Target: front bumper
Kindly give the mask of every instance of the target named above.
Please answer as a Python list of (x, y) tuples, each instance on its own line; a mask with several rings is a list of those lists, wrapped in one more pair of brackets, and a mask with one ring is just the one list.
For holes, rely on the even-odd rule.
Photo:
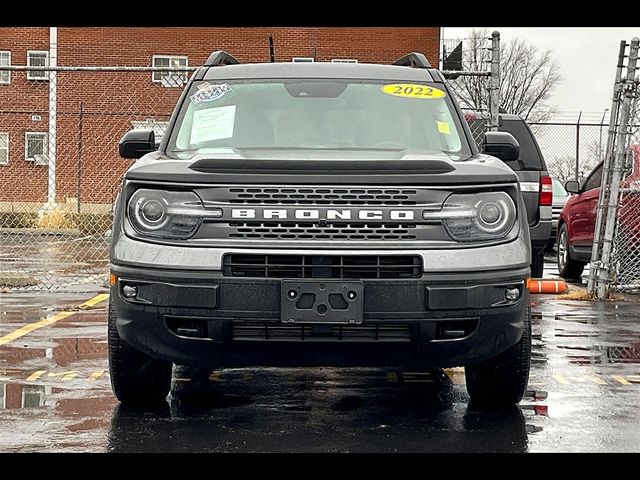
[[(528, 267), (478, 272), (450, 273), (424, 273), (421, 278), (397, 280), (364, 280), (363, 319), (362, 325), (336, 326), (299, 324), (285, 325), (280, 320), (281, 280), (269, 278), (244, 278), (224, 277), (217, 271), (168, 270), (112, 265), (112, 272), (117, 278), (110, 295), (116, 312), (118, 333), (131, 345), (151, 356), (181, 364), (204, 365), (214, 367), (255, 366), (329, 366), (444, 367), (474, 363), (493, 357), (520, 341), (523, 330), (523, 317), (528, 307), (528, 293), (523, 282), (529, 275)], [(126, 284), (138, 286), (139, 301), (124, 299), (121, 288)], [(504, 301), (504, 289), (515, 286), (520, 289), (521, 297), (513, 303)], [(466, 332), (462, 338), (447, 338), (447, 328)], [(198, 332), (198, 337), (184, 336), (180, 324)]]

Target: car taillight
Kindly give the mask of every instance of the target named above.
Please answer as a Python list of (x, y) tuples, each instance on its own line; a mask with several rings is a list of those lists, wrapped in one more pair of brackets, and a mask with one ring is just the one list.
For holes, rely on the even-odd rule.
[(551, 206), (553, 201), (552, 180), (550, 176), (540, 176), (540, 183), (539, 206)]

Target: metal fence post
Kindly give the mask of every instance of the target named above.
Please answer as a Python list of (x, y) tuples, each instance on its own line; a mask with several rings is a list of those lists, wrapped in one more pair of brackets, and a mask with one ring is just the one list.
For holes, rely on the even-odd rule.
[(612, 102), (610, 112), (609, 124), (607, 140), (603, 161), (603, 172), (601, 180), (601, 188), (597, 206), (597, 211), (592, 248), (591, 261), (591, 266), (587, 286), (587, 290), (590, 295), (595, 295), (595, 280), (597, 277), (600, 266), (599, 257), (600, 253), (600, 243), (602, 235), (602, 230), (605, 201), (608, 195), (607, 187), (609, 184), (609, 177), (610, 161), (615, 144), (616, 130), (620, 105), (622, 86), (621, 81), (627, 42), (623, 40), (620, 42), (617, 66), (614, 81)]
[(77, 213), (81, 213), (81, 206), (82, 184), (82, 170), (83, 144), (83, 136), (84, 106), (84, 102), (80, 101), (79, 115), (78, 130), (78, 149), (77, 172)]
[[(57, 147), (57, 73), (54, 69), (48, 72), (49, 82), (49, 112), (48, 125), (49, 125), (47, 142), (48, 142), (47, 154), (48, 158), (48, 192), (46, 209), (52, 209), (56, 203), (56, 171)], [(52, 68), (57, 66), (57, 27), (50, 27), (50, 41), (49, 64)]]
[(500, 34), (497, 30), (492, 33), (491, 60), (490, 95), (490, 102), (489, 106), (490, 114), (490, 125), (489, 130), (493, 131), (497, 131), (499, 126), (500, 89)]
[(626, 77), (623, 88), (623, 95), (620, 113), (620, 126), (618, 132), (618, 136), (615, 147), (615, 155), (612, 163), (610, 183), (610, 192), (607, 203), (606, 216), (606, 222), (602, 250), (602, 259), (598, 273), (596, 291), (598, 300), (605, 300), (610, 276), (611, 262), (611, 250), (616, 222), (616, 218), (620, 177), (626, 151), (626, 139), (629, 132), (629, 122), (631, 110), (631, 106), (636, 89), (635, 80), (636, 67), (640, 40), (635, 36), (631, 41)]
[(576, 147), (575, 170), (575, 180), (579, 182), (579, 164), (580, 142), (580, 122), (582, 114), (582, 111), (580, 111), (577, 121), (576, 126)]

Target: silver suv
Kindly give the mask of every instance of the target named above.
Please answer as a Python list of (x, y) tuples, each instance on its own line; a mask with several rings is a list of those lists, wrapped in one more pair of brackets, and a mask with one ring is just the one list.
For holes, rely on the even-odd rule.
[(172, 363), (214, 368), (248, 366), (333, 366), (436, 367), (465, 366), (468, 392), (475, 401), (502, 404), (518, 403), (526, 388), (530, 362), (530, 318), (526, 284), (531, 260), (528, 221), (517, 177), (503, 162), (518, 158), (519, 144), (508, 132), (487, 132), (481, 154), (446, 81), (422, 54), (409, 54), (392, 65), (322, 63), (240, 64), (225, 52), (214, 52), (187, 84), (157, 151), (153, 132), (131, 131), (120, 140), (120, 156), (139, 159), (127, 172), (116, 204), (111, 255), (111, 290), (109, 314), (109, 355), (113, 390), (121, 402), (134, 403), (163, 400), (170, 390)]

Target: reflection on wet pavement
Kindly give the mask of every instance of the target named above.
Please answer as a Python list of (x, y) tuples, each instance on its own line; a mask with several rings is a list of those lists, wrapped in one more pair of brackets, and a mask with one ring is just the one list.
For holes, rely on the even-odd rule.
[[(434, 382), (417, 384), (389, 383), (381, 370), (367, 369), (321, 369), (245, 371), (223, 371), (216, 383), (204, 377), (175, 385), (171, 401), (149, 412), (119, 406), (115, 408), (106, 449), (113, 452), (136, 451), (332, 451), (527, 451), (529, 431), (539, 431), (539, 426), (529, 425), (524, 412), (517, 407), (499, 411), (484, 411), (466, 403), (451, 381), (440, 371), (433, 372)], [(251, 374), (251, 384), (241, 381), (247, 374)], [(192, 374), (182, 371), (181, 375)]]
[[(111, 394), (106, 357), (105, 304), (93, 310), (77, 312), (51, 326), (42, 328), (0, 347), (0, 432), (0, 451), (436, 451), (640, 451), (638, 396), (640, 392), (640, 297), (629, 297), (628, 301), (601, 305), (539, 296), (533, 298), (533, 360), (529, 389), (520, 406), (501, 411), (486, 411), (469, 404), (464, 385), (464, 370), (397, 371), (388, 369), (230, 369), (214, 371), (181, 367), (175, 369), (172, 393), (167, 402), (151, 410), (141, 411), (120, 406)], [(0, 295), (0, 337), (47, 314), (80, 304), (87, 297), (35, 296), (28, 299)]]

